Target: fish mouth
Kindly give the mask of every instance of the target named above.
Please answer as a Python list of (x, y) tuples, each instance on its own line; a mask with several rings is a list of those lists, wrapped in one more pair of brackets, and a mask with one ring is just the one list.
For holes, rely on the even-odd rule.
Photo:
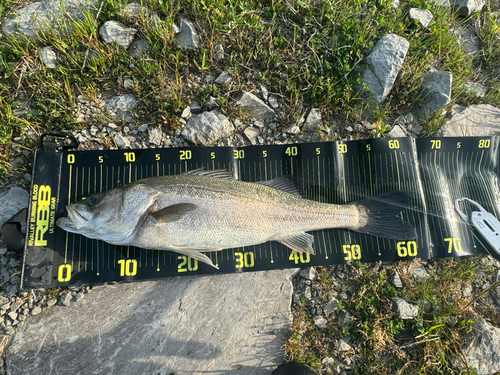
[(61, 217), (56, 221), (56, 225), (61, 228), (67, 231), (71, 232), (75, 232), (77, 229), (70, 218), (66, 217)]
[(75, 229), (79, 229), (87, 225), (90, 220), (92, 216), (92, 214), (88, 212), (76, 209), (72, 205), (68, 205), (66, 208), (68, 213), (68, 218), (72, 223)]

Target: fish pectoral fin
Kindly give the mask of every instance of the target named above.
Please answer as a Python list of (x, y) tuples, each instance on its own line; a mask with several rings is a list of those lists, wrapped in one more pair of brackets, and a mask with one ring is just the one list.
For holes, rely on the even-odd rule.
[(173, 222), (180, 219), (188, 213), (194, 211), (199, 207), (197, 205), (190, 203), (180, 203), (172, 205), (151, 213), (152, 216), (158, 220), (158, 222), (163, 223)]
[(220, 269), (215, 265), (214, 265), (212, 261), (209, 257), (204, 254), (200, 252), (200, 250), (205, 251), (217, 251), (222, 250), (221, 248), (213, 249), (195, 249), (184, 247), (170, 247), (171, 250), (181, 254), (192, 258), (202, 262), (216, 269)]
[(303, 232), (302, 233), (277, 240), (277, 241), (295, 251), (302, 253), (305, 252), (314, 255), (315, 253), (312, 247), (313, 242), (315, 238), (310, 234)]
[(303, 197), (296, 185), (293, 179), (293, 177), (289, 176), (280, 176), (282, 177), (275, 178), (270, 180), (257, 182), (258, 184), (267, 186), (276, 189), (281, 190), (288, 193)]

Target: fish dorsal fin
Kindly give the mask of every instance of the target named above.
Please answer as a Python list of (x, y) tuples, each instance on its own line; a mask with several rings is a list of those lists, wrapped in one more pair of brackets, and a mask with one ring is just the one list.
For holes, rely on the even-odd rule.
[(182, 174), (201, 176), (207, 176), (216, 178), (229, 179), (235, 179), (234, 174), (232, 171), (224, 169), (211, 170), (207, 170), (203, 167), (189, 171), (185, 172)]
[(315, 238), (310, 234), (303, 232), (298, 234), (287, 237), (277, 240), (279, 242), (293, 250), (301, 253), (305, 252), (314, 255), (315, 253), (312, 247), (313, 242)]
[(157, 219), (161, 223), (165, 223), (172, 222), (176, 221), (180, 219), (188, 213), (194, 211), (199, 207), (197, 205), (190, 203), (178, 203), (180, 204), (175, 204), (164, 208), (154, 212), (151, 215)]
[(277, 178), (265, 181), (261, 181), (256, 183), (263, 185), (276, 189), (281, 190), (288, 193), (303, 197), (303, 196), (298, 189), (295, 184), (291, 176), (282, 176)]

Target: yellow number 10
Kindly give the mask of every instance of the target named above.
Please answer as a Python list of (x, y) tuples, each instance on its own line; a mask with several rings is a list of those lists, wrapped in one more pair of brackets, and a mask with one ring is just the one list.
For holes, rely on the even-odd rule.
[(121, 259), (117, 261), (120, 266), (120, 276), (135, 276), (137, 272), (137, 261), (134, 259), (130, 259), (124, 260), (126, 259)]

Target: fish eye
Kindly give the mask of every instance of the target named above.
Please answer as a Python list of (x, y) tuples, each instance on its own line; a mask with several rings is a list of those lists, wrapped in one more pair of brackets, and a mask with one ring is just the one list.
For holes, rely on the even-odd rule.
[(96, 195), (92, 196), (92, 197), (88, 199), (88, 204), (89, 206), (93, 206), (97, 204), (98, 202), (99, 204), (100, 199), (100, 195)]

